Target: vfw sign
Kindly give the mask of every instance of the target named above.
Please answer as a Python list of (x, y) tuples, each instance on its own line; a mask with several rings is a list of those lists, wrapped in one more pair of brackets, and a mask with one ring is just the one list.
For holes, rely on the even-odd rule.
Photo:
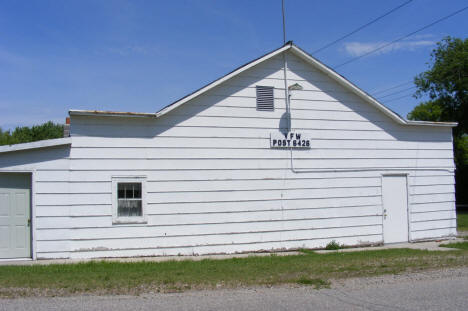
[(306, 134), (298, 132), (288, 132), (286, 135), (282, 133), (279, 132), (275, 133), (270, 133), (270, 148), (283, 148), (290, 149), (288, 148), (299, 149), (311, 149), (311, 141), (310, 137)]

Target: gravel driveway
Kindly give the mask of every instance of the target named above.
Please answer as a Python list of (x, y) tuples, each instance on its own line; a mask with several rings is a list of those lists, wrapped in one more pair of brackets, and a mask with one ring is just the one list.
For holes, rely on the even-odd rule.
[(468, 310), (468, 268), (453, 269), (398, 275), (392, 275), (369, 278), (362, 278), (334, 281), (331, 289), (316, 290), (312, 287), (302, 286), (285, 286), (270, 288), (247, 288), (231, 290), (195, 291), (173, 294), (149, 294), (136, 297), (128, 296), (91, 296), (48, 298), (31, 298), (9, 299), (0, 300), (0, 310), (110, 310), (114, 311), (127, 310), (426, 310)]

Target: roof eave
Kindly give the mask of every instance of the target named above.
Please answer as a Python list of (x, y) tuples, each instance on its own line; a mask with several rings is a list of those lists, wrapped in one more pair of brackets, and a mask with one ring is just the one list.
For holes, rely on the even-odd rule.
[(0, 146), (0, 153), (4, 153), (24, 150), (28, 150), (44, 148), (59, 146), (64, 145), (69, 145), (73, 142), (72, 141), (71, 137), (65, 137), (67, 138), (50, 139), (46, 140), (42, 140), (33, 142), (16, 144), (12, 145)]
[(325, 74), (342, 85), (347, 88), (355, 94), (374, 106), (381, 111), (386, 115), (398, 123), (403, 125), (422, 126), (454, 127), (459, 124), (455, 122), (437, 122), (417, 121), (407, 120), (403, 118), (396, 113), (379, 102), (371, 96), (359, 88), (341, 75), (336, 72), (331, 68), (325, 65), (295, 45), (292, 45), (291, 51), (314, 66), (318, 68)]
[(448, 127), (454, 127), (458, 126), (458, 122), (439, 122), (425, 121), (407, 120), (406, 121), (407, 125), (426, 126)]
[(94, 116), (115, 117), (151, 117), (153, 118), (157, 115), (154, 113), (148, 113), (126, 112), (110, 111), (88, 110), (69, 110), (69, 115), (71, 116), (75, 115), (82, 116)]

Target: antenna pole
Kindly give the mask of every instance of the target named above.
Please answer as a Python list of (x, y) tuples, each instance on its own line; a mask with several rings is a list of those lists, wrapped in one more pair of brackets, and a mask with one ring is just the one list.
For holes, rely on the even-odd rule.
[(284, 0), (282, 0), (282, 14), (283, 30), (283, 44), (287, 43), (286, 42), (286, 34), (285, 17)]

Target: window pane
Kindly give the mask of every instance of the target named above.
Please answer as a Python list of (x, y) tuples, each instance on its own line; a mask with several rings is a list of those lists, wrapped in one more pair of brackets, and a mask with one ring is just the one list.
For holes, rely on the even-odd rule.
[(125, 198), (125, 191), (120, 189), (118, 191), (118, 198), (120, 199), (121, 198)]
[(121, 217), (142, 216), (142, 201), (139, 199), (119, 199), (118, 202), (118, 216)]
[(141, 183), (118, 183), (118, 199), (128, 198), (127, 199), (137, 198), (141, 199)]

